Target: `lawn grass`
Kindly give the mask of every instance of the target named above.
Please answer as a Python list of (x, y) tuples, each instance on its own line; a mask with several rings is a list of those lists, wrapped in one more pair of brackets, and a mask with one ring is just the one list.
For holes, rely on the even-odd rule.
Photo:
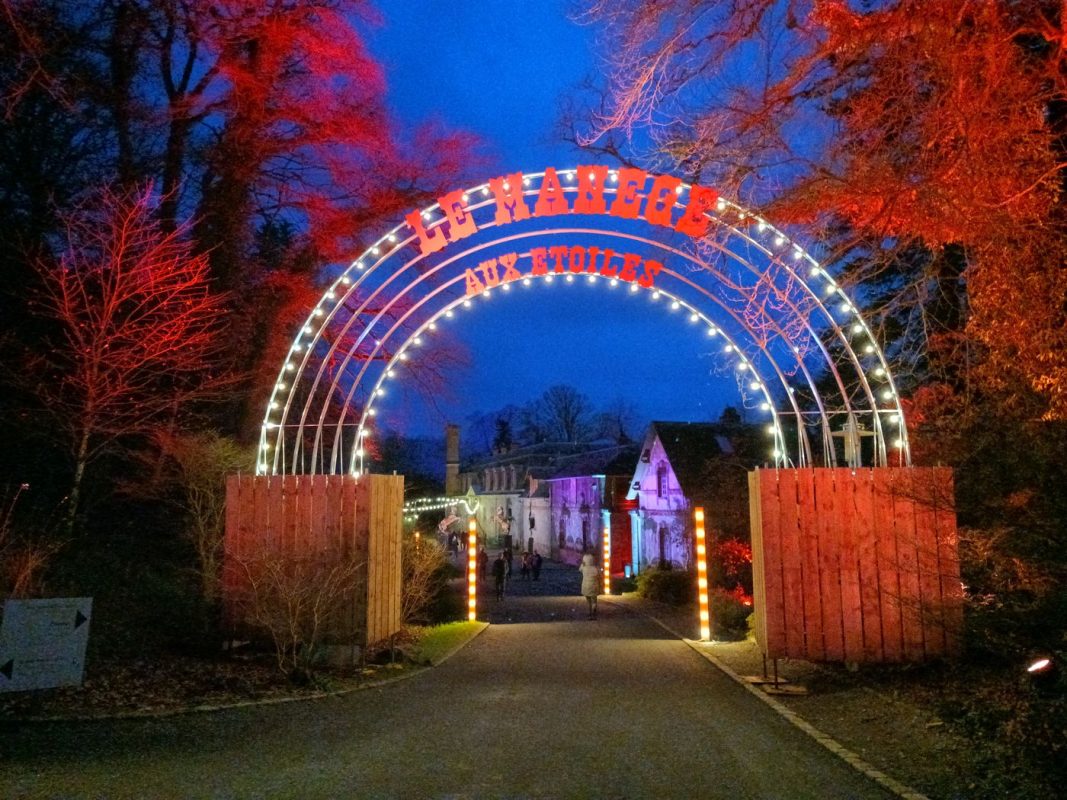
[(425, 628), (415, 649), (414, 662), (435, 665), (452, 652), (465, 644), (486, 627), (488, 623), (480, 622), (460, 621)]

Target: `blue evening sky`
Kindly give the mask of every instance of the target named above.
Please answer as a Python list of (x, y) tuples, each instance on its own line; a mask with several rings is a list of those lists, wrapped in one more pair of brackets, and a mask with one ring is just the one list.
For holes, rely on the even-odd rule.
[[(390, 418), (389, 408), (381, 408), (386, 421), (410, 434), (440, 434), (445, 421), (465, 422), (469, 414), (527, 402), (555, 383), (571, 384), (587, 395), (597, 408), (622, 398), (636, 406), (642, 427), (650, 419), (702, 421), (717, 418), (725, 404), (740, 404), (734, 379), (714, 374), (709, 344), (679, 317), (603, 288), (578, 284), (503, 296), (464, 318), (463, 343), (470, 350), (471, 367), (452, 377), (452, 398), (441, 399), (448, 419), (414, 402)], [(500, 0), (448, 4), (421, 0), (377, 0), (384, 23), (370, 34), (371, 49), (385, 66), (391, 106), (403, 125), (433, 118), (481, 137), (490, 166), (487, 174), (470, 174), (470, 183), (515, 170), (536, 172), (549, 165), (567, 167), (591, 160), (556, 134), (560, 100), (597, 69), (596, 30), (569, 21), (566, 2), (551, 0), (523, 3)]]

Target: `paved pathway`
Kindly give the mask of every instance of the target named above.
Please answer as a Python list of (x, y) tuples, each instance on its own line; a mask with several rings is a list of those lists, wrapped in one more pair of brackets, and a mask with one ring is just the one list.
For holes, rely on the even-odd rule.
[[(792, 728), (683, 644), (649, 621), (605, 602), (596, 621), (585, 620), (585, 600), (576, 596), (577, 576), (573, 571), (549, 569), (539, 584), (515, 585), (508, 600), (483, 604), (493, 625), (456, 656), (434, 670), (393, 685), (333, 699), (152, 720), (36, 725), (5, 731), (0, 746), (0, 798), (81, 797), (506, 798), (885, 798), (890, 796)], [(576, 590), (570, 597), (551, 594), (562, 587)]]

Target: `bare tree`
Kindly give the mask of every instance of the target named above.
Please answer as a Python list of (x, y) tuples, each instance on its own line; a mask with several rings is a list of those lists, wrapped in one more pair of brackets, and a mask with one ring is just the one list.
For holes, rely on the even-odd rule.
[(67, 530), (72, 529), (79, 505), (86, 469), (100, 453), (129, 437), (145, 434), (165, 419), (173, 419), (188, 403), (215, 395), (230, 382), (222, 367), (224, 296), (214, 292), (209, 284), (206, 257), (193, 255), (182, 229), (165, 234), (152, 216), (157, 199), (150, 187), (127, 193), (104, 190), (67, 219), (65, 248), (57, 260), (39, 260), (36, 265), (43, 287), (33, 301), (34, 311), (55, 325), (51, 347), (25, 364), (19, 381), (39, 398), (71, 452), (73, 470), (66, 517)]
[(613, 401), (602, 411), (597, 415), (596, 430), (598, 437), (610, 438), (620, 444), (627, 444), (633, 442), (638, 433), (637, 426), (639, 422), (637, 410), (633, 403), (620, 396)]
[(326, 551), (321, 553), (306, 553), (299, 556), (271, 553), (257, 559), (240, 562), (247, 581), (241, 608), (244, 621), (267, 632), (274, 644), (278, 667), (293, 683), (304, 684), (311, 679), (323, 645), (354, 596), (358, 583), (365, 574), (365, 562), (356, 560), (351, 554)]
[(561, 442), (579, 442), (588, 438), (592, 431), (592, 407), (587, 397), (571, 386), (562, 384), (549, 387), (536, 403), (541, 417), (544, 421), (551, 437)]

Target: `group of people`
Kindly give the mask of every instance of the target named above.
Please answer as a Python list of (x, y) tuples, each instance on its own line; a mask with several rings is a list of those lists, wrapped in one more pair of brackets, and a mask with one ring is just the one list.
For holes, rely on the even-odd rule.
[[(579, 571), (582, 577), (581, 594), (586, 598), (588, 605), (588, 619), (597, 619), (597, 601), (600, 590), (600, 569), (593, 554), (587, 553), (583, 556)], [(492, 565), (492, 575), (495, 587), (497, 600), (503, 600), (513, 571), (513, 552), (509, 547), (499, 552)], [(539, 580), (543, 562), (542, 557), (535, 548), (532, 552), (524, 551), (520, 559), (520, 574), (522, 580)], [(486, 581), (489, 562), (488, 554), (483, 545), (478, 554), (479, 575), (482, 582)]]
[[(496, 589), (496, 596), (498, 600), (503, 599), (507, 585), (511, 578), (513, 571), (514, 554), (510, 548), (506, 548), (498, 554), (492, 565), (492, 574)], [(543, 558), (535, 548), (533, 551), (523, 551), (520, 558), (520, 571), (521, 579), (539, 581), (543, 562)], [(478, 554), (479, 575), (482, 581), (486, 581), (489, 562), (489, 557), (483, 545)]]

